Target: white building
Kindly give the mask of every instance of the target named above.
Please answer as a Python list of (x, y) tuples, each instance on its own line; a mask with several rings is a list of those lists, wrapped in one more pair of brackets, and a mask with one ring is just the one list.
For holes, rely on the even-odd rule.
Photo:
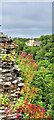
[(28, 46), (40, 46), (41, 42), (42, 41), (35, 40), (29, 39), (31, 40), (28, 40), (25, 44)]

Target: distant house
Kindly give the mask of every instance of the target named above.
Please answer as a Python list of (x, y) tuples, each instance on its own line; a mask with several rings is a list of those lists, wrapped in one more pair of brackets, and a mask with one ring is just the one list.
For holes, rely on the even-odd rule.
[(41, 41), (36, 40), (35, 42), (35, 46), (38, 45), (36, 46), (40, 46), (41, 42)]
[(37, 40), (31, 39), (29, 40), (25, 43), (27, 46), (40, 46), (41, 43), (42, 42)]

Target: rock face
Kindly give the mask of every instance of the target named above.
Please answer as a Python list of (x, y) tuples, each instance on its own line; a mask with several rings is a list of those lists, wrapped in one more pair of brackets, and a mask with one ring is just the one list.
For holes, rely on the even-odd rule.
[(19, 68), (18, 67), (15, 63), (15, 49), (18, 47), (12, 42), (13, 41), (6, 36), (2, 36), (4, 35), (0, 36), (0, 92), (3, 94), (6, 92), (10, 93), (10, 95), (9, 97), (13, 96), (11, 97), (16, 97), (16, 96), (20, 97), (20, 92), (22, 86), (23, 88), (24, 84), (23, 82), (22, 84), (22, 80), (20, 72), (22, 70)]

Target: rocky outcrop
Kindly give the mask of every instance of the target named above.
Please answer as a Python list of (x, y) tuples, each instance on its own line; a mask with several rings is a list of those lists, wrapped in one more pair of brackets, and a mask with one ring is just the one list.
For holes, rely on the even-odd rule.
[[(21, 70), (16, 64), (15, 61), (15, 50), (18, 46), (15, 45), (12, 41), (12, 40), (7, 37), (2, 35), (1, 37), (0, 35), (0, 93), (4, 94), (4, 93), (8, 92), (9, 94), (10, 99), (12, 97), (17, 98), (15, 97), (19, 98), (21, 95), (20, 90), (21, 92), (21, 89), (24, 85), (24, 83), (22, 83), (21, 72), (20, 74)], [(1, 110), (1, 106), (0, 108), (0, 115), (1, 113), (0, 118), (1, 116), (3, 111)]]

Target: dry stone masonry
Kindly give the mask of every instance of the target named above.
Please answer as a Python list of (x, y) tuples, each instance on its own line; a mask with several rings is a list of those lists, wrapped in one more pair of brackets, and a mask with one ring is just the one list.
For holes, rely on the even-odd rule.
[[(22, 70), (19, 68), (18, 67), (15, 63), (15, 50), (18, 46), (13, 43), (11, 38), (9, 38), (2, 33), (0, 33), (0, 93), (4, 94), (5, 93), (9, 93), (9, 97), (12, 98), (14, 97), (15, 99), (16, 97), (19, 98), (21, 94), (20, 93), (21, 89), (24, 85), (24, 83), (22, 83), (22, 80), (20, 72)], [(0, 118), (1, 120), (2, 112), (3, 112), (1, 108), (1, 105), (0, 108)]]

